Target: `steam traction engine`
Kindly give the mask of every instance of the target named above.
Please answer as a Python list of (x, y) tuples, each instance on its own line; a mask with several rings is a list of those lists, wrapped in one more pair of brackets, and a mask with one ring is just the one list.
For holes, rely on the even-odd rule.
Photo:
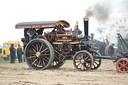
[(89, 39), (88, 32), (88, 18), (85, 18), (84, 21), (84, 32), (85, 36), (83, 38), (79, 38), (77, 37), (77, 33), (73, 32), (69, 34), (65, 33), (67, 31), (63, 29), (66, 28), (67, 28), (71, 25), (69, 23), (63, 20), (57, 21), (38, 22), (24, 22), (16, 24), (16, 28), (18, 29), (22, 28), (27, 29), (38, 29), (42, 28), (47, 29), (53, 28), (53, 30), (52, 31), (48, 33), (44, 33), (44, 35), (36, 36), (36, 38), (32, 40), (28, 43), (27, 44), (23, 38), (22, 40), (24, 44), (25, 48), (24, 54), (25, 58), (25, 59), (29, 67), (33, 69), (39, 70), (43, 70), (49, 68), (58, 68), (62, 66), (65, 62), (66, 59), (72, 57), (73, 55), (73, 63), (75, 68), (81, 71), (86, 71), (92, 69), (92, 70), (95, 69), (99, 68), (99, 67), (101, 63), (101, 54), (96, 51), (92, 50), (92, 43)]
[(102, 57), (103, 56), (113, 56), (115, 52), (113, 45), (109, 43), (108, 39), (104, 39), (104, 41), (101, 41), (94, 39), (94, 35), (95, 34), (91, 33), (91, 40), (93, 44), (92, 49), (94, 50), (98, 50)]

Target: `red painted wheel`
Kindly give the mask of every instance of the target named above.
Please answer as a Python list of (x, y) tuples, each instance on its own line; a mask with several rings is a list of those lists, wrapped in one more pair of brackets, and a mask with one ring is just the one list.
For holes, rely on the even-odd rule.
[(126, 58), (122, 58), (118, 60), (116, 66), (117, 70), (122, 73), (124, 73), (128, 72), (128, 59)]

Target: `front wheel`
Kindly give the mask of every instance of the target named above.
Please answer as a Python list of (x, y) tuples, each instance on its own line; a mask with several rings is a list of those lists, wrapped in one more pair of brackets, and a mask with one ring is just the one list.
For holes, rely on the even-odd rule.
[(73, 63), (75, 68), (81, 71), (86, 71), (90, 70), (93, 64), (93, 59), (92, 55), (88, 52), (84, 50), (82, 51), (80, 51), (75, 54), (73, 58)]

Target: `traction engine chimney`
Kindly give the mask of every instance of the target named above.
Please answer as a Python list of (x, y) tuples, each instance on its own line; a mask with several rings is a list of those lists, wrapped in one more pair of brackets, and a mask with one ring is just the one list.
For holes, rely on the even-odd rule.
[(87, 37), (88, 37), (88, 22), (89, 18), (84, 18), (84, 36)]

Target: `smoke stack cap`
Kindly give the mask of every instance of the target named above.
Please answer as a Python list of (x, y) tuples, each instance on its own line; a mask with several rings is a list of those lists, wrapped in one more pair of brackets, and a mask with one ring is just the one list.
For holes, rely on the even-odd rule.
[(88, 18), (84, 18), (84, 21), (88, 21), (90, 19)]

